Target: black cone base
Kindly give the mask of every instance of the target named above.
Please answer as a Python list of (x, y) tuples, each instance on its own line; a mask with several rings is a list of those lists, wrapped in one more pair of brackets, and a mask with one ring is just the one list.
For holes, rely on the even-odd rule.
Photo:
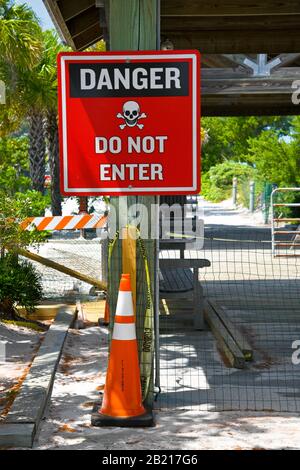
[(149, 427), (154, 426), (154, 419), (152, 410), (146, 410), (145, 414), (139, 416), (126, 418), (112, 417), (99, 413), (101, 406), (101, 402), (96, 402), (93, 408), (91, 418), (91, 422), (92, 426), (101, 427), (109, 426), (122, 427)]

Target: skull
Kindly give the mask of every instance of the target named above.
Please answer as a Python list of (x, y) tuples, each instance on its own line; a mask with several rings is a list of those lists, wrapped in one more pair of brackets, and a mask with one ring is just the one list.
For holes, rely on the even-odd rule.
[(123, 115), (126, 122), (127, 126), (132, 127), (136, 125), (139, 117), (140, 115), (140, 107), (138, 103), (134, 101), (128, 101), (124, 104), (123, 109)]

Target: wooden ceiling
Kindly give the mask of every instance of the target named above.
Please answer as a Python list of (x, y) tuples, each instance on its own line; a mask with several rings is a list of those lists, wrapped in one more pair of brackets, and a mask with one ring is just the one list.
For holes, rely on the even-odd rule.
[[(291, 104), (292, 82), (300, 78), (300, 0), (161, 0), (161, 42), (171, 44), (176, 49), (198, 49), (202, 54), (202, 111), (203, 115), (300, 114), (300, 106)], [(103, 38), (109, 43), (108, 18), (108, 0), (43, 0), (63, 40), (75, 50), (83, 50)], [(245, 64), (245, 60), (257, 61), (257, 54), (267, 54), (268, 63), (276, 57), (278, 63), (267, 73), (255, 73), (253, 69)]]

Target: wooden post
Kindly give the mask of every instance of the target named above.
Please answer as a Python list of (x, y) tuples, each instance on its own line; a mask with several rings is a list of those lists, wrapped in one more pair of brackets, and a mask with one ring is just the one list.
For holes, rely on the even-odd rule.
[(134, 227), (130, 226), (122, 229), (123, 234), (122, 245), (122, 269), (124, 273), (129, 274), (131, 278), (132, 292), (134, 312), (136, 316), (136, 277), (137, 273), (136, 258), (136, 231)]
[[(157, 48), (158, 0), (108, 0), (109, 48), (112, 51), (133, 50), (154, 50)], [(108, 282), (111, 317), (111, 327), (113, 322), (113, 316), (115, 311), (117, 298), (117, 288), (123, 268), (122, 261), (126, 269), (128, 269), (128, 257), (122, 255), (122, 241), (120, 240), (115, 246), (110, 263), (109, 278)], [(140, 352), (141, 351), (144, 322), (144, 318), (146, 307), (144, 264), (143, 259), (137, 249), (136, 260), (136, 264), (137, 276), (135, 290), (136, 288), (136, 315), (137, 335)], [(131, 197), (112, 197), (110, 201), (116, 212), (117, 216), (128, 213), (125, 209), (136, 203), (144, 204), (148, 211), (148, 227), (151, 227), (151, 223), (155, 222), (151, 220), (151, 205), (155, 203), (155, 197), (129, 196)], [(152, 292), (155, 292), (155, 263), (156, 241), (149, 238), (144, 242), (147, 258), (148, 256)], [(117, 229), (123, 229), (130, 222), (125, 215), (120, 222), (117, 219)], [(151, 390), (146, 399), (146, 405), (152, 407), (153, 395)]]
[(232, 193), (232, 203), (234, 207), (236, 207), (237, 201), (237, 178), (235, 177), (233, 178)]
[[(79, 214), (87, 214), (88, 212), (88, 198), (86, 197), (79, 197)], [(84, 229), (81, 229), (80, 232), (80, 237), (85, 238), (85, 233), (86, 233)]]
[(249, 188), (250, 186), (250, 197), (249, 206), (250, 212), (252, 212), (253, 213), (255, 209), (255, 183), (254, 181), (250, 181)]

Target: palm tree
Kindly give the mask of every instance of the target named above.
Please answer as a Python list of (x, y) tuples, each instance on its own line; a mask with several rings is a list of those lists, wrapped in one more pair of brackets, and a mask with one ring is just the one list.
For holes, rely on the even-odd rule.
[(34, 64), (39, 55), (41, 48), (41, 30), (36, 16), (31, 8), (24, 3), (23, 5), (15, 4), (10, 0), (0, 0), (0, 58), (1, 62), (5, 61), (6, 63), (15, 64), (27, 68)]
[(26, 5), (16, 5), (10, 0), (0, 0), (0, 79), (4, 81), (6, 88), (6, 106), (0, 106), (0, 136), (6, 135), (14, 131), (20, 124), (25, 115), (25, 109), (23, 103), (18, 97), (17, 87), (18, 85), (18, 69), (30, 69), (35, 65), (40, 56), (42, 41), (42, 32), (36, 17), (31, 8)]
[(46, 114), (46, 123), (45, 128), (51, 179), (51, 207), (53, 215), (61, 215), (62, 212), (61, 205), (62, 200), (60, 190), (60, 171), (59, 148), (58, 130), (57, 111), (57, 71), (56, 62), (57, 54), (63, 50), (64, 50), (57, 34), (53, 31), (47, 31), (44, 36), (45, 50), (45, 57), (48, 68), (47, 67), (48, 82), (51, 87), (53, 92), (47, 105)]
[(20, 79), (19, 84), (19, 91), (25, 104), (29, 125), (29, 148), (30, 174), (32, 181), (33, 189), (43, 193), (44, 189), (46, 154), (46, 135), (48, 145), (50, 166), (55, 177), (57, 171), (58, 151), (57, 128), (56, 120), (57, 110), (57, 89), (56, 66), (56, 56), (60, 46), (57, 34), (51, 31), (47, 31), (43, 33), (43, 45), (39, 62), (30, 70), (21, 69), (19, 72)]

